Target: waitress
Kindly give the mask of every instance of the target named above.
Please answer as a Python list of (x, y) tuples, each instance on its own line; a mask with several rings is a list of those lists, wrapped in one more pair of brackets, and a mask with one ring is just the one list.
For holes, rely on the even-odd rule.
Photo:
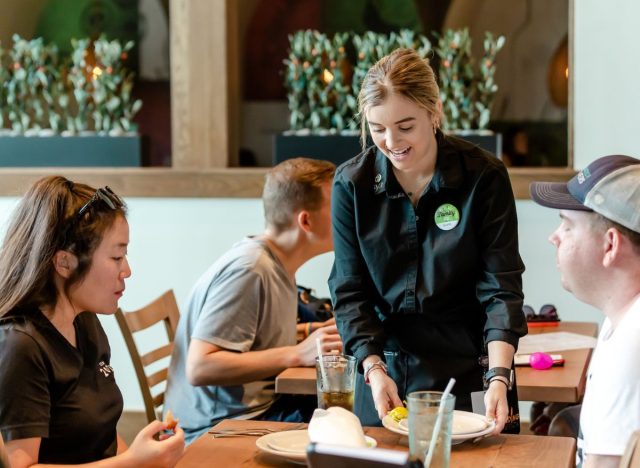
[[(444, 134), (439, 130), (443, 108), (433, 70), (414, 50), (399, 49), (377, 62), (367, 73), (358, 96), (363, 152), (339, 167), (335, 176), (332, 199), (335, 259), (329, 282), (338, 326), (347, 353), (357, 357), (362, 375), (358, 378), (354, 410), (364, 425), (379, 425), (381, 419), (413, 390), (443, 390), (451, 376), (458, 380), (454, 389), (457, 409), (471, 410), (471, 392), (483, 390), (483, 358), (488, 352), (487, 391), (484, 397), (487, 417), (496, 420), (495, 434), (501, 432), (509, 416), (507, 390), (512, 384), (512, 360), (519, 339), (527, 330), (522, 310), (522, 274), (525, 268), (519, 255), (515, 203), (507, 171), (498, 158), (467, 142)], [(367, 126), (375, 146), (365, 149)]]

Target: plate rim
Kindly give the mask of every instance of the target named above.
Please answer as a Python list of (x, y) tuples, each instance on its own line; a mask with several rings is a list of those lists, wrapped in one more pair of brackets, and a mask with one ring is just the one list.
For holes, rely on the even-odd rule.
[[(482, 415), (466, 411), (458, 410), (454, 410), (454, 412), (463, 413), (467, 415), (473, 415), (473, 417), (482, 418), (488, 425), (483, 430), (470, 433), (452, 434), (451, 439), (453, 441), (462, 441), (482, 436), (491, 433), (495, 427), (495, 421), (486, 421)], [(409, 435), (408, 429), (406, 430), (396, 421), (387, 414), (382, 418), (382, 423), (385, 428), (395, 433), (407, 436)]]
[[(287, 452), (281, 451), (271, 448), (268, 444), (268, 439), (275, 434), (278, 434), (278, 432), (268, 434), (264, 435), (256, 439), (256, 445), (258, 449), (266, 453), (277, 456), (287, 459), (291, 459), (297, 461), (306, 461), (306, 452), (301, 454), (298, 452)], [(289, 432), (294, 432), (292, 431), (286, 431)]]
[(479, 431), (467, 432), (461, 432), (454, 434), (452, 432), (452, 436), (459, 436), (479, 433), (485, 431), (488, 427), (495, 426), (495, 422), (487, 420), (485, 416), (475, 413), (467, 411), (459, 410), (454, 410), (454, 415), (457, 413), (463, 415), (467, 418), (470, 418), (479, 420), (485, 424), (485, 427)]
[[(269, 437), (284, 432), (308, 432), (306, 428), (298, 431), (281, 431), (263, 435), (256, 440), (256, 445), (258, 449), (266, 453), (283, 458), (298, 461), (306, 461), (306, 449), (303, 453), (291, 451), (280, 451), (269, 446), (268, 441)], [(367, 442), (367, 448), (373, 448), (377, 447), (377, 439), (365, 434), (365, 439)]]
[[(283, 431), (274, 432), (267, 435), (274, 436), (269, 439), (276, 439), (279, 435), (279, 437), (304, 436), (309, 440), (308, 433), (309, 432), (305, 429), (301, 430), (297, 430)], [(276, 451), (280, 453), (289, 453), (298, 454), (301, 452), (298, 450), (290, 450), (278, 448), (271, 445), (271, 441), (267, 439), (266, 443), (271, 449)]]

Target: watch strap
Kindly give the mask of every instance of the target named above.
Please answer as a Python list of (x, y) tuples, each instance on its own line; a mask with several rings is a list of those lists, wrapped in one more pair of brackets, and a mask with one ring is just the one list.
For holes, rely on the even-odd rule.
[(493, 367), (487, 371), (484, 375), (485, 386), (488, 386), (493, 379), (497, 377), (502, 377), (506, 379), (508, 383), (508, 389), (511, 389), (513, 381), (513, 370), (509, 368), (503, 367)]

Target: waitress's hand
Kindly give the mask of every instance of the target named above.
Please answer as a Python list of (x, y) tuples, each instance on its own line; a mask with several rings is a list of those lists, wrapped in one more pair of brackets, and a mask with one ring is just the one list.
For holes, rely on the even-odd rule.
[(391, 410), (399, 406), (404, 406), (398, 395), (397, 385), (395, 383), (382, 369), (374, 369), (369, 374), (369, 378), (374, 404), (380, 418), (381, 420)]
[(507, 391), (507, 385), (500, 379), (493, 379), (489, 385), (484, 398), (486, 410), (486, 418), (489, 420), (495, 420), (496, 425), (492, 435), (497, 435), (502, 431), (507, 421), (508, 414)]

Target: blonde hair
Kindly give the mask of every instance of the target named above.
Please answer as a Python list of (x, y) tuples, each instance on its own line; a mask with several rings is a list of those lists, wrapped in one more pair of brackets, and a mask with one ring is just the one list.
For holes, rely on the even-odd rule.
[(79, 262), (71, 277), (65, 281), (64, 289), (82, 280), (89, 271), (93, 254), (106, 232), (114, 223), (117, 217), (127, 215), (124, 205), (111, 209), (104, 209), (102, 202), (98, 202), (82, 216), (78, 218), (78, 212), (95, 194), (96, 190), (88, 185), (75, 183), (61, 176), (48, 176), (35, 182), (20, 201), (14, 211), (0, 250), (0, 318), (16, 308), (48, 306), (54, 306), (58, 299), (58, 291), (55, 285), (53, 259), (57, 251), (65, 250), (74, 254)]
[(286, 160), (272, 168), (267, 174), (263, 192), (263, 202), (265, 218), (267, 225), (281, 231), (285, 229), (291, 225), (295, 212), (302, 209), (313, 211), (321, 208), (323, 200), (322, 185), (332, 180), (335, 173), (335, 165), (328, 161), (303, 158), (295, 158)]
[(361, 122), (361, 142), (363, 151), (366, 146), (367, 125), (366, 114), (370, 108), (383, 104), (389, 94), (398, 94), (408, 99), (429, 112), (433, 119), (434, 125), (439, 126), (443, 114), (438, 106), (439, 98), (439, 91), (434, 72), (427, 60), (420, 57), (414, 49), (399, 48), (381, 59), (369, 69), (363, 81), (358, 97), (358, 111)]

